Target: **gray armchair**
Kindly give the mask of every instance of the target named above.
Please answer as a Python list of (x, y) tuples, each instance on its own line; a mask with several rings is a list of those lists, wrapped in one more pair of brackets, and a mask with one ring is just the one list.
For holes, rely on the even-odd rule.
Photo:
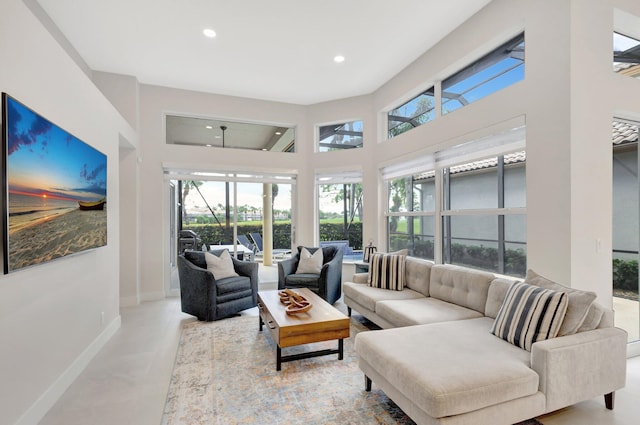
[(343, 253), (341, 247), (332, 245), (320, 248), (316, 247), (313, 248), (307, 247), (308, 251), (313, 254), (317, 249), (322, 249), (323, 253), (323, 265), (320, 274), (311, 274), (307, 273), (299, 274), (295, 274), (297, 269), (302, 246), (298, 246), (296, 254), (292, 258), (278, 262), (278, 272), (279, 276), (278, 289), (291, 288), (308, 288), (317, 294), (331, 304), (334, 304), (341, 296), (342, 263)]
[[(211, 272), (207, 268), (204, 252), (198, 251), (185, 251), (178, 259), (178, 269), (180, 285), (182, 311), (195, 316), (201, 321), (212, 321), (233, 315), (243, 310), (257, 306), (258, 278), (258, 264), (254, 262), (246, 262), (232, 258), (235, 271), (240, 275), (216, 280)], [(220, 255), (223, 251), (209, 251), (215, 255)]]

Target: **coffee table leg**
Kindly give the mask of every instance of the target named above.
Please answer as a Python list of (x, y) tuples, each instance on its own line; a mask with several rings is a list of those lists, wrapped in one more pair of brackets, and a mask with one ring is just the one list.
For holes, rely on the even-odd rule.
[(344, 348), (343, 350), (344, 345), (343, 343), (343, 339), (339, 339), (338, 344), (339, 344), (339, 348), (338, 358), (339, 360), (343, 360), (343, 354)]
[(276, 369), (277, 371), (281, 371), (282, 357), (282, 351), (280, 346), (278, 345), (277, 344), (276, 363)]
[(263, 321), (261, 316), (259, 315), (258, 314), (259, 322), (259, 331), (262, 332), (263, 328)]

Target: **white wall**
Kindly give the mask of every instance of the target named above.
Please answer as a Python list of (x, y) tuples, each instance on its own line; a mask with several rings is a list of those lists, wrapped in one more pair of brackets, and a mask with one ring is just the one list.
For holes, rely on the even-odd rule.
[[(94, 353), (119, 326), (118, 252), (119, 241), (118, 149), (120, 134), (135, 142), (138, 137), (86, 76), (52, 38), (20, 0), (3, 0), (0, 16), (0, 55), (3, 59), (0, 69), (0, 88), (39, 113), (107, 155), (108, 159), (108, 245), (92, 251), (0, 276), (0, 424), (35, 424), (71, 382)], [(104, 323), (100, 318), (104, 311)]]

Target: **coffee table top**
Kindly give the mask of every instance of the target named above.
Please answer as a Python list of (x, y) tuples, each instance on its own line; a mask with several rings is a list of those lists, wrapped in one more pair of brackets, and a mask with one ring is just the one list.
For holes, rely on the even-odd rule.
[(316, 323), (324, 323), (344, 320), (349, 321), (348, 317), (307, 288), (297, 288), (292, 290), (306, 298), (313, 306), (308, 312), (295, 315), (288, 315), (285, 310), (286, 308), (280, 301), (279, 290), (261, 291), (258, 293), (258, 297), (268, 310), (278, 327), (282, 328), (290, 326), (309, 325)]

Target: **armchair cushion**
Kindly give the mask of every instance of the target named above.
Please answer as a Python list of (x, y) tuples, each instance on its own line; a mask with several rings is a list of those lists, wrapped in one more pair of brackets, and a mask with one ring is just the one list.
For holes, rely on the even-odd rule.
[(300, 256), (297, 269), (295, 274), (312, 274), (319, 275), (321, 271), (323, 263), (323, 250), (321, 249), (316, 250), (313, 254), (308, 251), (304, 246), (300, 251)]
[(228, 277), (236, 276), (240, 276), (236, 272), (229, 251), (225, 249), (219, 256), (213, 254), (205, 251), (204, 255), (207, 266), (207, 270), (211, 271), (217, 281)]
[[(297, 253), (289, 259), (278, 262), (278, 289), (307, 287), (331, 304), (335, 303), (341, 296), (342, 261), (343, 253), (341, 249), (333, 244), (325, 247), (311, 247), (307, 248), (302, 246), (297, 246)], [(301, 256), (303, 250), (308, 251), (311, 255), (316, 254), (322, 259), (322, 267), (315, 273), (299, 273), (303, 270), (298, 270)]]
[(318, 288), (319, 284), (319, 274), (305, 273), (295, 273), (297, 274), (292, 274), (286, 277), (285, 282), (287, 287), (305, 287)]

